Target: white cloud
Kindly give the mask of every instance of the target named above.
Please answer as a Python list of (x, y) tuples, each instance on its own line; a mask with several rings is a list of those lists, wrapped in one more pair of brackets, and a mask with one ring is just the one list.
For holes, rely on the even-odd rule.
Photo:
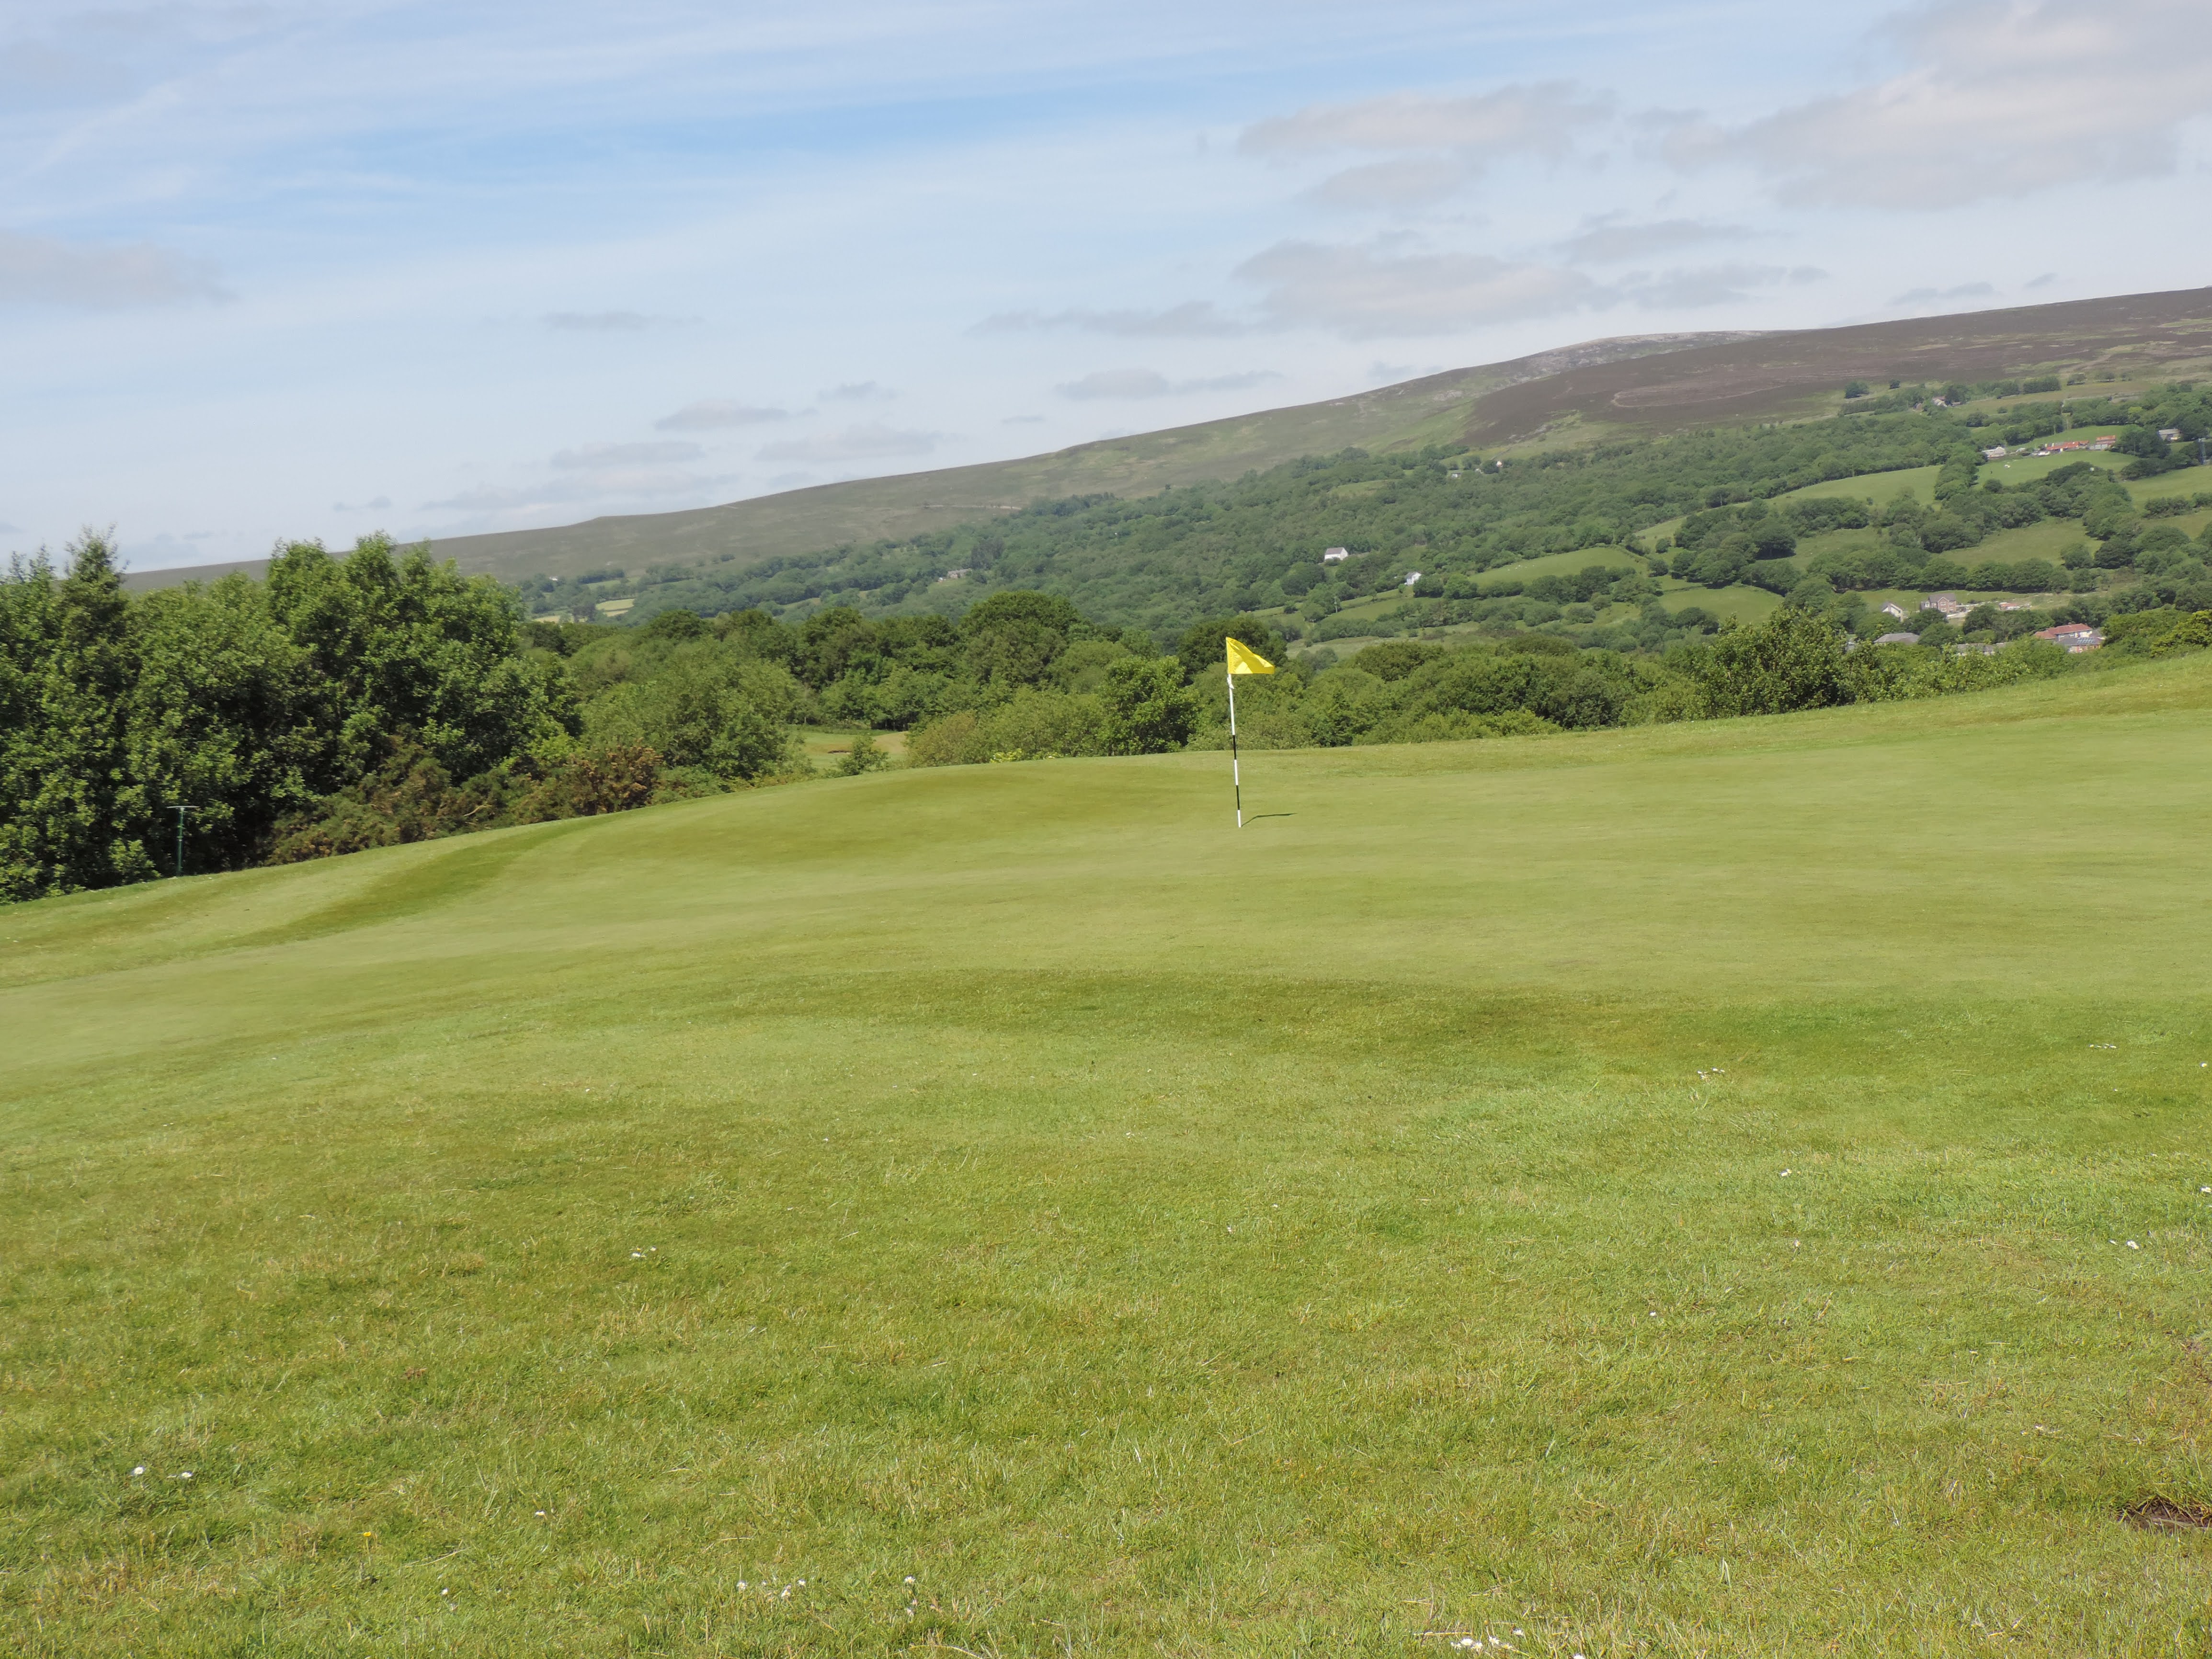
[(879, 423), (870, 423), (810, 438), (787, 441), (766, 446), (759, 453), (760, 459), (820, 464), (924, 456), (933, 452), (943, 435), (933, 432), (895, 429)]
[(844, 383), (824, 390), (818, 394), (822, 400), (829, 402), (863, 402), (894, 399), (897, 394), (872, 380), (859, 382)]
[(1581, 273), (1541, 264), (1514, 263), (1482, 254), (1396, 252), (1386, 246), (1328, 245), (1291, 240), (1243, 261), (1234, 274), (1265, 288), (1265, 308), (1283, 323), (1322, 327), (1352, 339), (1455, 332), (1483, 325), (1556, 314), (1604, 298), (1597, 285)]
[(1624, 223), (1611, 220), (1589, 223), (1575, 236), (1559, 245), (1559, 251), (1571, 259), (1589, 263), (1616, 263), (1645, 257), (1670, 249), (1708, 241), (1741, 239), (1748, 234), (1740, 227), (1707, 224), (1690, 219), (1675, 219), (1644, 223)]
[(664, 431), (708, 430), (776, 422), (787, 418), (787, 412), (782, 409), (747, 405), (727, 400), (696, 400), (653, 422), (656, 429)]
[(1130, 310), (1104, 311), (1075, 309), (1050, 313), (1034, 311), (997, 313), (983, 320), (969, 331), (975, 334), (1067, 330), (1128, 337), (1223, 337), (1249, 332), (1250, 325), (1222, 314), (1212, 301), (1189, 301), (1157, 312)]
[(569, 471), (605, 471), (610, 468), (693, 460), (706, 453), (697, 444), (679, 441), (623, 443), (596, 442), (556, 452), (550, 462), (555, 468)]
[(1140, 398), (1207, 392), (1242, 390), (1283, 378), (1273, 371), (1255, 371), (1172, 382), (1165, 376), (1152, 369), (1126, 369), (1097, 372), (1055, 388), (1063, 396), (1078, 400)]
[(1788, 283), (1796, 285), (1825, 280), (1827, 273), (1813, 267), (1788, 268), (1773, 265), (1731, 264), (1709, 267), (1670, 270), (1656, 275), (1636, 273), (1623, 280), (1619, 291), (1646, 308), (1689, 308), (1748, 302), (1753, 296), (1751, 290)]
[(2182, 123), (2212, 110), (2212, 40), (2201, 0), (2142, 0), (2125, 6), (2085, 7), (2054, 0), (1953, 0), (1907, 12), (1884, 28), (1907, 64), (1890, 78), (1783, 110), (1732, 131), (1700, 121), (1680, 122), (1662, 143), (1662, 153), (1682, 168), (1736, 161), (1764, 173), (1784, 201), (1900, 209), (1938, 209), (2093, 180), (2118, 180), (2172, 170)]
[(546, 313), (540, 319), (547, 328), (558, 331), (612, 333), (641, 332), (659, 328), (688, 326), (699, 323), (700, 318), (666, 316), (619, 309), (590, 313), (562, 312)]
[(1238, 148), (1247, 155), (1272, 157), (1311, 155), (1341, 150), (1450, 151), (1473, 167), (1507, 154), (1527, 152), (1554, 156), (1566, 153), (1574, 131), (1605, 118), (1607, 101), (1582, 94), (1569, 82), (1555, 82), (1509, 87), (1480, 96), (1451, 97), (1399, 94), (1345, 104), (1313, 106), (1288, 116), (1258, 122), (1241, 134)]
[(1430, 204), (1450, 196), (1468, 181), (1468, 170), (1449, 158), (1416, 157), (1363, 165), (1333, 174), (1306, 192), (1308, 198), (1325, 206), (1358, 210), (1410, 208)]
[(1942, 289), (1930, 286), (1917, 287), (1892, 297), (1887, 303), (1893, 306), (1913, 305), (1991, 297), (1996, 294), (1996, 287), (1988, 281), (1969, 283)]
[(727, 477), (710, 477), (664, 467), (608, 465), (526, 486), (478, 485), (447, 498), (425, 502), (420, 510), (514, 514), (577, 507), (612, 500), (698, 496), (732, 483)]
[(0, 230), (0, 304), (47, 305), (98, 310), (228, 300), (211, 264), (150, 244), (124, 246), (83, 244)]

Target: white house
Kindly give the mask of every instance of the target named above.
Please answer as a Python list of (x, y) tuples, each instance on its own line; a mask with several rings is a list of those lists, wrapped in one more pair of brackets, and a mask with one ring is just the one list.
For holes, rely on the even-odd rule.
[(1905, 619), (1907, 614), (1902, 607), (1893, 601), (1884, 603), (1880, 609), (1881, 613), (1895, 618), (1901, 621)]
[(1340, 546), (1328, 548), (1322, 556), (1322, 561), (1324, 564), (1342, 562), (1347, 559), (1350, 556), (1346, 549)]
[(1406, 577), (1404, 585), (1410, 587), (1415, 585), (1419, 581), (1422, 573), (1417, 571), (1408, 572)]

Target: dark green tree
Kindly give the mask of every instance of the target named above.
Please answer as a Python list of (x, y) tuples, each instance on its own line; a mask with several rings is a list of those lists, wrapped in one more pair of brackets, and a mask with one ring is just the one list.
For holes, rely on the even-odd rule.
[(1724, 629), (1707, 651), (1698, 671), (1711, 713), (1720, 715), (1768, 714), (1847, 703), (1854, 700), (1842, 634), (1826, 617), (1803, 608), (1784, 605), (1756, 627)]
[(1185, 684), (1180, 665), (1174, 658), (1130, 656), (1109, 664), (1097, 694), (1104, 713), (1104, 746), (1108, 753), (1124, 755), (1157, 753), (1179, 748), (1188, 741), (1198, 719), (1200, 700), (1197, 691)]
[(1282, 663), (1287, 650), (1279, 635), (1263, 620), (1248, 614), (1223, 616), (1195, 623), (1184, 630), (1178, 641), (1176, 654), (1186, 677), (1194, 680), (1209, 674), (1218, 676), (1225, 673), (1224, 640), (1234, 637), (1273, 663)]

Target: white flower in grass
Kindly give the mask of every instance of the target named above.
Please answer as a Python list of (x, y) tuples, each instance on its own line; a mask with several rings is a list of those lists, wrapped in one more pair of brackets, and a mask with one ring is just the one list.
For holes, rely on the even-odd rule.
[(134, 1478), (143, 1476), (146, 1471), (144, 1466), (136, 1466), (131, 1472)]

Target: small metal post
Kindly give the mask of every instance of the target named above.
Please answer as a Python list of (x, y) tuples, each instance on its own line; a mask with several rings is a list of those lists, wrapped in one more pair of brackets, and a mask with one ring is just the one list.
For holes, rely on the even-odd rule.
[(173, 878), (180, 878), (184, 872), (185, 814), (191, 811), (204, 810), (179, 804), (173, 808), (178, 813), (175, 860), (173, 871)]
[(1241, 830), (1242, 825), (1241, 800), (1241, 765), (1238, 751), (1235, 704), (1235, 676), (1231, 674), (1227, 677), (1230, 723), (1232, 743), (1232, 782), (1235, 799), (1237, 827)]

